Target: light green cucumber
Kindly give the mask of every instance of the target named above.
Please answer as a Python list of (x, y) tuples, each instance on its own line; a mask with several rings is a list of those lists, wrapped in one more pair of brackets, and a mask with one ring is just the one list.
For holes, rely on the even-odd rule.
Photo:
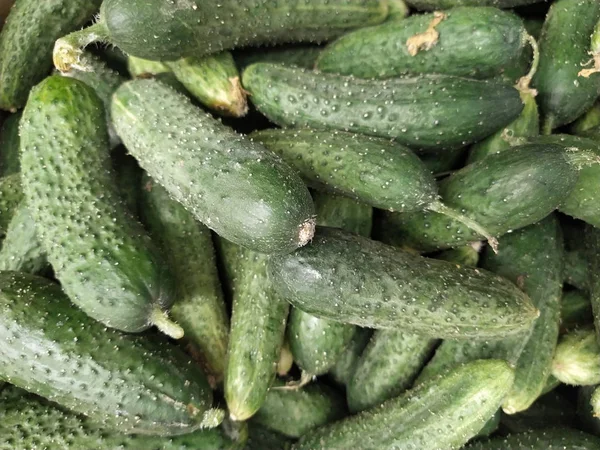
[(389, 449), (458, 449), (479, 432), (487, 420), (493, 416), (511, 385), (513, 380), (513, 371), (504, 361), (494, 360), (480, 360), (457, 368), (443, 376), (423, 384), (401, 396), (387, 401), (380, 406), (343, 420), (308, 433), (296, 444), (291, 448), (295, 450), (305, 450), (317, 448), (351, 448), (359, 443), (362, 450)]
[(361, 355), (368, 344), (373, 333), (373, 330), (365, 328), (358, 328), (353, 338), (339, 358), (335, 365), (332, 369), (330, 373), (333, 378), (338, 384), (347, 386), (353, 375)]
[(571, 290), (563, 293), (561, 304), (561, 331), (569, 331), (582, 326), (590, 326), (593, 322), (593, 318), (591, 302), (588, 294), (579, 290)]
[(234, 53), (234, 58), (241, 72), (249, 65), (260, 62), (267, 62), (291, 65), (308, 69), (313, 68), (319, 55), (323, 48), (322, 46), (314, 45), (297, 45), (293, 46), (285, 46), (270, 48), (243, 49)]
[(572, 385), (581, 386), (600, 384), (600, 346), (597, 342), (593, 328), (587, 328), (575, 329), (562, 336), (556, 350), (552, 364), (552, 372), (553, 376), (563, 383)]
[(177, 292), (176, 299), (171, 310), (171, 316), (183, 329), (186, 342), (190, 345), (194, 354), (198, 356), (212, 384), (216, 385), (222, 382), (225, 370), (229, 330), (229, 322), (218, 276), (213, 245), (210, 230), (200, 223), (180, 204), (171, 199), (166, 191), (146, 175), (142, 179), (142, 209), (143, 221), (156, 242), (161, 246), (164, 256), (173, 270)]
[(20, 143), (19, 134), (19, 123), (22, 113), (20, 112), (16, 112), (18, 113), (12, 114), (5, 119), (0, 129), (0, 176), (6, 176), (20, 171), (20, 158), (19, 147)]
[(313, 204), (309, 192), (295, 172), (262, 146), (239, 135), (190, 103), (188, 99), (156, 80), (143, 80), (139, 79), (123, 84), (113, 96), (112, 115), (116, 130), (129, 151), (154, 180), (163, 185), (172, 197), (184, 205), (195, 217), (224, 238), (255, 251), (266, 253), (290, 252), (309, 241), (314, 231)]
[(388, 13), (386, 21), (392, 21), (401, 20), (407, 17), (410, 13), (409, 8), (404, 0), (388, 0)]
[(0, 177), (0, 236), (4, 236), (15, 211), (23, 197), (20, 174), (17, 173), (3, 177)]
[(178, 92), (189, 97), (190, 93), (175, 76), (169, 67), (164, 62), (143, 59), (128, 55), (127, 58), (127, 69), (132, 78), (153, 78), (169, 86)]
[(505, 437), (495, 437), (487, 441), (476, 442), (465, 447), (465, 450), (505, 450), (509, 449), (536, 450), (596, 450), (600, 449), (600, 439), (590, 434), (574, 429), (557, 427), (559, 428), (544, 429), (529, 431), (522, 433), (511, 434)]

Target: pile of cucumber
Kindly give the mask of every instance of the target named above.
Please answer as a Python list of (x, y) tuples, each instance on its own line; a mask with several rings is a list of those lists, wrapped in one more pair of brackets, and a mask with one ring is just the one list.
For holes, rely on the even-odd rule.
[(16, 0), (0, 17), (0, 150), (0, 450), (235, 450), (493, 450), (600, 450), (600, 0)]

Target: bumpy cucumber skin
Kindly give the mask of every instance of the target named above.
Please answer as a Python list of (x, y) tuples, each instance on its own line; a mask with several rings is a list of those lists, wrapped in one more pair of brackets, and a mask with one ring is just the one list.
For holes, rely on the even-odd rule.
[(397, 396), (410, 386), (431, 354), (437, 343), (435, 339), (427, 339), (420, 335), (410, 334), (397, 330), (376, 330), (357, 363), (354, 373), (347, 387), (347, 398), (349, 409), (353, 412), (361, 411), (379, 404), (390, 398)]
[(48, 267), (46, 255), (37, 237), (35, 224), (30, 214), (27, 206), (25, 202), (21, 202), (14, 214), (8, 226), (5, 239), (0, 250), (0, 271), (20, 271), (34, 274), (40, 272)]
[(73, 306), (58, 286), (42, 278), (18, 272), (0, 272), (1, 339), (4, 344), (0, 350), (0, 377), (12, 384), (53, 401), (75, 412), (86, 415), (89, 419), (108, 429), (128, 433), (171, 435), (187, 433), (201, 427), (202, 415), (212, 403), (212, 395), (204, 374), (192, 364), (184, 354), (163, 340), (122, 334), (104, 327)]
[(318, 58), (316, 68), (322, 71), (356, 76), (362, 78), (389, 78), (407, 74), (420, 74), (433, 73), (483, 79), (501, 74), (504, 68), (520, 57), (526, 45), (524, 37), (526, 32), (522, 21), (516, 15), (493, 8), (482, 8), (460, 7), (446, 12), (447, 17), (434, 28), (439, 34), (437, 41), (427, 50), (421, 49), (415, 56), (408, 52), (407, 40), (416, 35), (425, 32), (434, 18), (433, 14), (414, 15), (401, 22), (387, 22), (377, 26), (365, 28), (346, 34), (326, 47)]
[(293, 0), (266, 1), (262, 0), (248, 0), (241, 3), (237, 0), (213, 1), (199, 0), (165, 3), (161, 0), (109, 0), (103, 2), (100, 12), (100, 22), (105, 24), (110, 42), (129, 54), (146, 59), (166, 61), (192, 56), (198, 57), (238, 47), (247, 47), (290, 42), (318, 42), (328, 40), (354, 28), (376, 24), (384, 20), (387, 14), (386, 2), (378, 0), (340, 0), (333, 2), (326, 0), (310, 0), (299, 3)]
[(522, 110), (523, 106), (517, 90), (508, 85), (441, 75), (424, 75), (412, 78), (397, 78), (386, 80), (368, 80), (310, 71), (298, 68), (265, 63), (257, 63), (247, 68), (242, 75), (244, 88), (250, 92), (250, 98), (258, 110), (278, 125), (292, 127), (312, 127), (318, 129), (336, 129), (394, 139), (399, 143), (416, 149), (435, 150), (461, 147), (480, 140), (514, 120)]
[(143, 173), (137, 162), (132, 156), (127, 154), (123, 146), (113, 150), (111, 154), (111, 161), (116, 177), (116, 187), (127, 208), (128, 212), (132, 214), (135, 218), (139, 218), (139, 213), (141, 194), (140, 186)]
[(422, 210), (437, 200), (437, 187), (433, 176), (415, 154), (409, 149), (401, 145), (392, 143), (388, 140), (338, 131), (329, 131), (306, 129), (269, 129), (252, 133), (251, 137), (279, 156), (298, 171), (309, 186), (350, 197), (377, 208), (393, 211), (407, 211)]
[(101, 0), (45, 0), (41, 2), (36, 0), (19, 0), (14, 5), (0, 36), (0, 92), (0, 109), (15, 111), (26, 103), (30, 89), (44, 78), (52, 66), (52, 50), (55, 40), (83, 25), (100, 8)]
[(582, 329), (576, 329), (562, 336), (556, 350), (552, 364), (552, 372), (553, 376), (563, 383), (573, 385), (580, 386), (595, 385), (600, 383), (600, 346), (597, 341), (593, 328), (584, 328)]
[[(491, 155), (456, 172), (439, 184), (439, 191), (443, 202), (451, 208), (458, 210), (479, 223), (493, 235), (498, 236), (540, 221), (561, 205), (576, 185), (580, 167), (569, 159), (568, 150), (562, 145), (541, 143), (518, 146), (509, 151)], [(404, 245), (423, 251), (430, 251), (452, 247), (483, 239), (460, 223), (434, 212), (417, 212), (402, 214), (390, 214), (385, 217), (387, 228), (397, 227)]]
[(0, 236), (4, 235), (15, 211), (23, 198), (23, 194), (20, 175), (17, 173), (0, 178)]
[(19, 148), (20, 144), (19, 133), (19, 123), (22, 113), (23, 112), (16, 112), (18, 113), (12, 114), (5, 119), (0, 130), (0, 176), (7, 176), (19, 172), (20, 168), (20, 157)]
[(289, 437), (298, 438), (315, 428), (328, 424), (345, 416), (347, 411), (344, 397), (337, 391), (321, 383), (312, 383), (297, 390), (293, 389), (277, 389), (276, 386), (282, 386), (283, 382), (276, 382), (267, 395), (265, 402), (253, 418), (252, 421)]
[(245, 434), (237, 442), (220, 429), (204, 430), (176, 437), (162, 437), (138, 435), (127, 435), (108, 432), (100, 429), (84, 417), (76, 415), (53, 404), (15, 388), (11, 387), (2, 392), (0, 399), (2, 406), (0, 413), (0, 432), (2, 436), (0, 443), (0, 450), (30, 449), (39, 448), (69, 450), (91, 449), (98, 450), (185, 450), (191, 448), (217, 450), (239, 450), (243, 449)]
[(563, 296), (561, 302), (561, 331), (563, 332), (572, 330), (576, 328), (588, 326), (593, 323), (593, 317), (590, 299), (588, 294), (579, 290), (571, 290), (563, 293)]
[(594, 319), (594, 324), (599, 344), (600, 342), (600, 230), (589, 225), (585, 229), (585, 236), (584, 240), (586, 248), (586, 255), (588, 263), (588, 285), (590, 294), (590, 298)]
[(486, 6), (491, 6), (499, 8), (509, 8), (536, 3), (545, 0), (406, 0), (409, 5), (419, 10), (435, 10), (446, 9), (461, 6), (477, 6), (481, 7)]
[(373, 333), (373, 330), (365, 328), (358, 328), (353, 338), (344, 351), (338, 359), (335, 365), (330, 372), (334, 380), (339, 384), (346, 385), (350, 382), (362, 353), (368, 344)]
[(529, 431), (522, 433), (512, 434), (505, 437), (496, 437), (486, 441), (475, 442), (465, 447), (465, 450), (505, 450), (509, 449), (514, 450), (520, 449), (525, 450), (596, 450), (600, 449), (600, 439), (594, 436), (575, 429), (565, 428), (559, 428), (544, 429)]
[(539, 67), (533, 79), (533, 86), (538, 92), (537, 98), (542, 114), (542, 128), (547, 135), (555, 128), (572, 122), (594, 104), (600, 92), (600, 74), (592, 74), (588, 79), (578, 75), (584, 65), (590, 58), (590, 37), (600, 17), (600, 3), (595, 0), (558, 0), (552, 4), (545, 21), (539, 42), (540, 50)]
[(171, 276), (145, 231), (128, 213), (115, 187), (109, 154), (104, 112), (101, 102), (92, 89), (80, 81), (52, 75), (33, 90), (23, 116), (21, 130), (21, 159), (23, 186), (29, 211), (36, 225), (37, 235), (67, 295), (84, 311), (107, 326), (129, 332), (143, 331), (152, 325), (152, 314), (158, 309), (167, 309), (173, 302), (173, 288)]
[(322, 46), (312, 45), (298, 45), (294, 46), (287, 46), (271, 48), (245, 49), (234, 53), (234, 58), (241, 71), (251, 64), (261, 62), (265, 62), (276, 63), (295, 66), (310, 69), (314, 67), (317, 59), (322, 50)]
[(426, 449), (458, 449), (477, 433), (488, 419), (492, 417), (511, 385), (513, 378), (513, 371), (505, 362), (497, 360), (475, 361), (460, 367), (442, 377), (430, 381), (401, 396), (386, 402), (380, 406), (309, 433), (293, 446), (294, 450), (341, 448), (351, 448), (359, 443), (364, 450), (388, 448), (405, 449), (413, 448)]
[[(113, 96), (112, 115), (117, 132), (130, 152), (153, 179), (165, 187), (172, 197), (181, 203), (199, 220), (225, 238), (235, 243), (263, 253), (290, 252), (310, 239), (302, 235), (307, 224), (312, 228), (313, 203), (307, 188), (293, 170), (261, 146), (240, 136), (194, 106), (187, 99), (170, 88), (154, 80), (134, 80), (121, 86)], [(155, 103), (160, 98), (160, 107)]]
[(215, 258), (215, 253), (210, 230), (198, 222), (183, 206), (171, 199), (166, 191), (146, 175), (142, 179), (142, 206), (143, 221), (157, 243), (161, 246), (164, 255), (173, 271), (177, 288), (176, 300), (171, 310), (171, 316), (184, 330), (184, 337), (198, 353), (206, 373), (218, 384), (222, 381), (225, 370), (229, 330), (229, 321), (218, 276)]
[(233, 307), (229, 340), (228, 357), (224, 383), (224, 392), (231, 419), (238, 421), (247, 420), (258, 411), (266, 399), (268, 391), (275, 377), (277, 364), (284, 339), (286, 321), (290, 305), (274, 292), (267, 270), (268, 256), (238, 247), (221, 239), (222, 254), (225, 258), (225, 264), (231, 277), (230, 282), (233, 288)]
[(281, 255), (270, 259), (270, 271), (275, 289), (296, 307), (319, 317), (371, 328), (397, 328), (431, 337), (480, 338), (517, 333), (530, 327), (539, 313), (531, 304), (529, 299), (511, 283), (486, 271), (460, 267), (447, 262), (424, 258), (362, 237), (331, 228), (320, 228), (310, 245), (290, 255)]

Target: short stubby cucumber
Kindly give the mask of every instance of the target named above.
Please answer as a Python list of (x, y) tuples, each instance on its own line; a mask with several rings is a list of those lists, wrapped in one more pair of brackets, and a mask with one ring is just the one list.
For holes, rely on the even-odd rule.
[(195, 217), (224, 238), (255, 251), (266, 253), (290, 252), (309, 241), (314, 231), (313, 204), (308, 190), (294, 171), (262, 146), (239, 135), (193, 105), (185, 97), (157, 81), (139, 79), (123, 84), (113, 96), (112, 115), (116, 130), (130, 152), (154, 180), (163, 185), (172, 197), (184, 205)]
[(171, 316), (184, 330), (184, 338), (198, 354), (205, 370), (215, 384), (222, 381), (225, 369), (229, 330), (229, 321), (218, 276), (215, 258), (215, 253), (210, 230), (200, 223), (180, 204), (171, 199), (166, 191), (146, 175), (142, 179), (142, 211), (143, 221), (155, 241), (161, 246), (164, 256), (172, 268), (177, 288), (176, 300), (171, 310)]
[(19, 133), (19, 125), (22, 112), (18, 112), (11, 115), (4, 120), (0, 129), (0, 176), (6, 176), (20, 171), (20, 159), (19, 148), (20, 144)]
[(0, 177), (0, 237), (5, 234), (15, 211), (23, 198), (20, 173), (17, 173), (3, 177)]
[(435, 10), (446, 9), (461, 6), (491, 6), (499, 8), (512, 8), (518, 6), (531, 4), (543, 1), (544, 0), (405, 0), (412, 7), (419, 10)]
[(294, 450), (354, 448), (359, 442), (361, 450), (391, 449), (458, 449), (479, 432), (488, 419), (493, 416), (511, 385), (513, 380), (513, 371), (504, 361), (494, 360), (483, 360), (464, 365), (440, 377), (423, 384), (403, 395), (387, 401), (380, 406), (308, 433), (296, 444), (291, 448)]
[(495, 437), (489, 440), (478, 441), (465, 447), (465, 450), (505, 450), (509, 449), (538, 450), (600, 450), (600, 438), (590, 434), (574, 429), (568, 428), (557, 427), (552, 428), (528, 431), (522, 433), (510, 434), (504, 437)]
[(93, 90), (80, 81), (55, 75), (48, 78), (33, 89), (23, 115), (21, 129), (21, 166), (24, 191), (29, 211), (35, 223), (37, 235), (57, 276), (71, 300), (93, 318), (110, 327), (129, 332), (141, 332), (154, 324), (172, 337), (181, 337), (181, 329), (166, 317), (165, 311), (173, 302), (173, 284), (170, 272), (142, 227), (127, 211), (114, 185), (114, 177), (111, 167), (104, 109), (100, 100)]
[(250, 92), (250, 99), (260, 112), (279, 125), (293, 127), (311, 127), (321, 129), (336, 129), (395, 139), (399, 143), (415, 149), (434, 150), (462, 147), (484, 138), (514, 120), (520, 113), (523, 107), (518, 91), (511, 86), (499, 83), (474, 80), (442, 75), (425, 75), (384, 80), (368, 80), (310, 71), (298, 68), (266, 63), (257, 63), (247, 68), (242, 76), (243, 87)]
[(323, 48), (317, 45), (297, 45), (293, 46), (283, 46), (271, 48), (257, 48), (243, 49), (234, 53), (234, 58), (241, 71), (251, 64), (261, 62), (266, 62), (283, 64), (310, 69), (314, 67), (318, 57)]
[(525, 294), (509, 281), (483, 270), (460, 267), (448, 262), (424, 258), (369, 239), (331, 228), (320, 228), (310, 245), (292, 254), (272, 257), (269, 262), (273, 285), (279, 293), (296, 307), (319, 317), (371, 328), (397, 328), (431, 337), (480, 338), (508, 335), (528, 329), (539, 314)]
[(526, 32), (522, 20), (516, 15), (493, 8), (461, 7), (443, 13), (437, 12), (432, 14), (414, 15), (401, 22), (386, 22), (380, 25), (361, 29), (347, 34), (327, 46), (320, 55), (316, 65), (318, 70), (365, 78), (388, 78), (408, 74), (434, 73), (483, 79), (499, 75), (515, 60), (519, 59), (526, 46)]
[(0, 377), (12, 384), (53, 401), (77, 413), (85, 415), (92, 421), (108, 429), (121, 432), (162, 435), (184, 434), (200, 428), (209, 420), (218, 418), (215, 411), (211, 410), (212, 394), (205, 377), (176, 347), (164, 341), (123, 334), (97, 323), (71, 304), (58, 285), (38, 276), (15, 272), (0, 272), (0, 303), (1, 315), (0, 337), (4, 343), (0, 349)]
[(30, 89), (45, 77), (52, 66), (52, 50), (55, 40), (81, 26), (97, 12), (102, 0), (46, 0), (42, 1), (32, 0), (17, 0), (0, 35), (0, 101), (0, 109), (15, 111), (25, 105)]
[(587, 327), (586, 328), (576, 329), (562, 336), (556, 350), (552, 364), (552, 375), (561, 382), (566, 384), (580, 386), (595, 385), (600, 384), (600, 346), (597, 341), (593, 328)]
[(170, 2), (166, 3), (162, 0), (105, 0), (102, 4), (97, 22), (88, 28), (71, 34), (57, 41), (54, 50), (54, 61), (57, 68), (63, 70), (78, 62), (80, 48), (97, 41), (109, 43), (118, 47), (127, 54), (151, 60), (169, 61), (192, 56), (199, 57), (238, 47), (245, 47), (294, 42), (317, 42), (329, 40), (351, 29), (383, 22), (387, 15), (387, 2), (380, 0), (340, 0), (333, 2), (326, 0), (305, 0), (300, 3), (294, 0), (279, 0), (275, 3), (262, 0), (197, 0)]

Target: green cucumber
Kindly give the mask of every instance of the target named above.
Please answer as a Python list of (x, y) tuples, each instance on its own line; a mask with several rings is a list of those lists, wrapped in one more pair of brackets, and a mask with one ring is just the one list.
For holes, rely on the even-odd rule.
[(465, 447), (465, 450), (576, 450), (596, 450), (600, 449), (600, 439), (594, 436), (575, 429), (558, 427), (556, 428), (534, 430), (521, 433), (511, 434), (507, 436), (490, 438), (490, 440), (477, 442), (471, 444)]
[(28, 208), (25, 202), (22, 202), (16, 210), (8, 226), (5, 238), (0, 251), (0, 271), (20, 271), (35, 274), (43, 271), (48, 267), (48, 263), (46, 255), (37, 237), (35, 223), (32, 218)]
[(429, 339), (417, 334), (409, 334), (402, 331), (392, 329), (390, 330), (376, 330), (367, 346), (362, 353), (357, 363), (352, 377), (347, 386), (347, 399), (349, 408), (353, 412), (361, 411), (375, 406), (402, 393), (409, 388), (431, 354), (437, 343), (436, 339)]
[(533, 86), (538, 92), (537, 98), (542, 115), (542, 132), (549, 135), (552, 129), (572, 122), (592, 106), (598, 97), (600, 89), (600, 74), (593, 74), (587, 78), (579, 74), (583, 67), (590, 58), (590, 37), (600, 18), (600, 3), (595, 0), (557, 0), (551, 6), (545, 21), (539, 43), (540, 49), (540, 58), (539, 67), (533, 79)]
[(346, 416), (345, 399), (341, 394), (324, 384), (319, 382), (310, 384), (299, 389), (280, 389), (285, 386), (283, 382), (277, 381), (269, 391), (265, 401), (257, 413), (253, 416), (252, 421), (291, 438), (298, 438), (315, 428), (322, 426)]
[(357, 328), (357, 329), (353, 338), (338, 359), (335, 365), (330, 372), (334, 380), (341, 385), (346, 385), (350, 382), (362, 353), (368, 344), (372, 335), (373, 330), (365, 328)]
[(284, 46), (272, 48), (244, 49), (233, 54), (234, 58), (241, 72), (248, 66), (255, 63), (262, 62), (276, 63), (296, 66), (308, 69), (313, 68), (319, 55), (323, 47), (316, 45), (296, 45), (294, 46)]
[(279, 293), (296, 307), (316, 316), (345, 323), (374, 328), (401, 328), (408, 333), (419, 333), (430, 337), (481, 338), (518, 333), (529, 328), (539, 314), (528, 298), (511, 283), (486, 271), (456, 266), (448, 262), (424, 258), (353, 234), (330, 228), (320, 228), (311, 244), (290, 255), (279, 255), (271, 257), (269, 262), (273, 285)]
[(585, 292), (577, 290), (563, 292), (561, 303), (561, 331), (570, 331), (581, 326), (590, 326), (593, 322), (593, 318), (592, 309), (589, 296)]
[(140, 183), (143, 172), (133, 157), (127, 153), (125, 148), (122, 146), (111, 151), (111, 161), (116, 177), (116, 187), (128, 210), (134, 217), (139, 218), (139, 205), (141, 197)]
[(348, 33), (327, 46), (320, 55), (316, 65), (318, 70), (366, 78), (390, 78), (408, 74), (428, 74), (433, 73), (483, 79), (497, 76), (524, 52), (527, 44), (526, 33), (522, 20), (516, 15), (493, 8), (459, 7), (443, 13), (414, 15), (400, 22), (389, 22)]
[(13, 7), (5, 25), (0, 34), (0, 80), (0, 109), (15, 111), (25, 105), (30, 89), (45, 77), (52, 67), (52, 48), (55, 40), (66, 34), (79, 28), (97, 12), (102, 0), (45, 0), (41, 2), (36, 0), (18, 0)]
[(153, 450), (183, 450), (192, 448), (197, 449), (224, 450), (242, 450), (247, 436), (247, 430), (242, 429), (237, 435), (231, 434), (224, 428), (197, 431), (186, 435), (173, 437), (164, 437), (137, 435), (128, 435), (113, 433), (100, 429), (84, 417), (76, 415), (51, 403), (13, 387), (9, 387), (3, 391), (0, 397), (0, 450), (30, 449), (37, 448), (69, 450), (91, 449), (98, 450), (134, 450), (138, 449)]
[(591, 403), (595, 418), (600, 416), (600, 388), (596, 387), (591, 397), (590, 402)]
[(588, 262), (588, 285), (590, 294), (590, 298), (594, 320), (594, 324), (598, 341), (600, 344), (600, 229), (587, 225), (584, 234), (584, 244), (586, 248), (586, 258)]
[(20, 174), (17, 173), (3, 177), (0, 177), (0, 236), (4, 236), (14, 213), (23, 197)]
[(248, 440), (243, 450), (289, 450), (292, 443), (292, 440), (283, 435), (251, 422), (248, 427)]
[(493, 416), (511, 385), (513, 378), (513, 371), (504, 361), (494, 360), (474, 362), (460, 367), (443, 376), (424, 384), (401, 396), (387, 401), (378, 407), (308, 433), (291, 448), (298, 450), (337, 448), (352, 448), (359, 443), (361, 449), (458, 449), (481, 430), (486, 421)]
[(250, 92), (251, 100), (258, 110), (278, 125), (296, 127), (310, 127), (322, 129), (336, 129), (395, 139), (399, 143), (421, 150), (436, 150), (461, 147), (482, 139), (514, 120), (524, 108), (516, 88), (503, 84), (439, 75), (424, 75), (412, 78), (397, 78), (386, 80), (368, 80), (310, 71), (298, 68), (265, 63), (257, 63), (247, 68), (242, 77), (244, 88)]
[(20, 171), (20, 158), (19, 147), (20, 143), (19, 134), (19, 123), (22, 113), (20, 112), (16, 112), (18, 113), (12, 114), (5, 119), (0, 130), (0, 175), (3, 176), (11, 175)]
[(379, 0), (339, 0), (333, 3), (328, 0), (305, 0), (300, 4), (292, 0), (282, 0), (275, 3), (258, 0), (247, 0), (243, 2), (236, 0), (194, 0), (164, 4), (163, 0), (105, 0), (102, 4), (97, 22), (93, 25), (58, 40), (54, 50), (54, 63), (61, 71), (78, 62), (80, 48), (97, 41), (109, 43), (118, 47), (127, 54), (151, 60), (169, 61), (192, 56), (199, 57), (234, 48), (293, 42), (318, 42), (328, 40), (354, 28), (375, 24), (384, 20), (387, 15), (387, 2)]
[(260, 145), (237, 134), (194, 106), (183, 96), (157, 81), (140, 79), (124, 83), (113, 96), (112, 115), (116, 130), (130, 152), (153, 179), (165, 187), (171, 196), (182, 204), (199, 220), (228, 240), (256, 251), (267, 253), (288, 252), (309, 242), (314, 230), (313, 207), (310, 193), (294, 171)]
[(537, 17), (525, 17), (523, 19), (524, 25), (526, 29), (528, 34), (532, 36), (536, 41), (540, 38), (544, 22), (543, 18)]
[(600, 434), (600, 421), (597, 416), (594, 415), (594, 407), (592, 404), (592, 400), (594, 393), (597, 388), (596, 386), (582, 386), (577, 391), (577, 410), (576, 410), (579, 428), (583, 431), (599, 436)]
[(410, 12), (408, 7), (404, 0), (388, 0), (388, 13), (386, 21), (392, 21), (403, 20), (408, 16)]
[(168, 320), (164, 311), (174, 300), (171, 276), (146, 233), (127, 211), (116, 190), (110, 161), (104, 109), (100, 100), (91, 88), (78, 80), (52, 75), (33, 89), (23, 115), (21, 130), (21, 167), (24, 191), (29, 211), (35, 223), (37, 235), (58, 278), (71, 300), (92, 317), (110, 327), (130, 332), (138, 332), (155, 325), (170, 336), (181, 337), (181, 328)]
[[(452, 209), (459, 210), (465, 215), (478, 223), (495, 236), (501, 236), (508, 232), (538, 222), (547, 216), (563, 202), (576, 185), (580, 170), (587, 164), (594, 164), (599, 157), (585, 150), (577, 151), (554, 144), (539, 143), (514, 147), (511, 151), (492, 154), (456, 172), (439, 183), (439, 191), (443, 202)], [(430, 251), (458, 246), (481, 240), (482, 236), (476, 235), (462, 224), (434, 212), (416, 212), (400, 214), (389, 214), (383, 218), (385, 228), (396, 228), (405, 246), (424, 251)]]
[(600, 137), (600, 103), (597, 102), (587, 111), (575, 121), (571, 125), (569, 128), (571, 133), (576, 135), (590, 138), (596, 140)]
[(463, 246), (443, 251), (436, 256), (436, 259), (452, 262), (458, 265), (473, 267), (477, 267), (480, 257), (480, 251), (482, 247), (481, 243), (476, 242), (470, 245)]
[(233, 302), (227, 364), (224, 383), (224, 390), (230, 417), (236, 421), (247, 420), (258, 411), (266, 399), (268, 390), (275, 378), (276, 369), (284, 339), (286, 321), (290, 305), (274, 292), (267, 270), (268, 256), (241, 248), (221, 239), (221, 246), (233, 290)]
[(536, 3), (545, 0), (406, 0), (409, 5), (419, 10), (435, 10), (446, 9), (461, 6), (491, 6), (499, 8), (512, 8), (518, 6)]
[(553, 376), (563, 383), (571, 385), (583, 386), (600, 384), (600, 346), (597, 341), (593, 328), (582, 328), (573, 330), (562, 336), (556, 350), (552, 364), (552, 372)]
[(587, 290), (588, 286), (588, 264), (584, 250), (573, 250), (565, 253), (565, 257), (563, 273), (564, 282), (581, 290)]
[(452, 171), (463, 166), (464, 155), (466, 148), (457, 148), (459, 149), (446, 150), (435, 152), (420, 153), (419, 156), (429, 171), (436, 175)]
[(171, 435), (188, 433), (213, 422), (219, 415), (210, 408), (212, 395), (204, 374), (173, 346), (164, 341), (122, 334), (104, 327), (73, 306), (59, 287), (45, 279), (27, 274), (15, 272), (0, 272), (0, 305), (3, 312), (1, 316), (0, 337), (4, 344), (0, 350), (0, 377), (14, 385), (51, 400), (75, 412), (85, 415), (92, 421), (108, 429), (128, 433)]
[(132, 78), (153, 78), (169, 86), (178, 92), (189, 97), (190, 93), (175, 76), (169, 67), (165, 63), (157, 61), (153, 61), (134, 57), (129, 55), (127, 58), (127, 65), (128, 71)]
[(173, 270), (177, 289), (176, 301), (171, 310), (171, 316), (183, 327), (185, 339), (194, 351), (198, 353), (204, 369), (213, 385), (222, 382), (225, 370), (229, 330), (229, 321), (218, 276), (215, 258), (215, 253), (210, 230), (199, 223), (195, 219), (183, 206), (171, 199), (166, 191), (146, 175), (142, 180), (142, 210), (144, 223), (157, 243), (161, 246), (164, 256)]

